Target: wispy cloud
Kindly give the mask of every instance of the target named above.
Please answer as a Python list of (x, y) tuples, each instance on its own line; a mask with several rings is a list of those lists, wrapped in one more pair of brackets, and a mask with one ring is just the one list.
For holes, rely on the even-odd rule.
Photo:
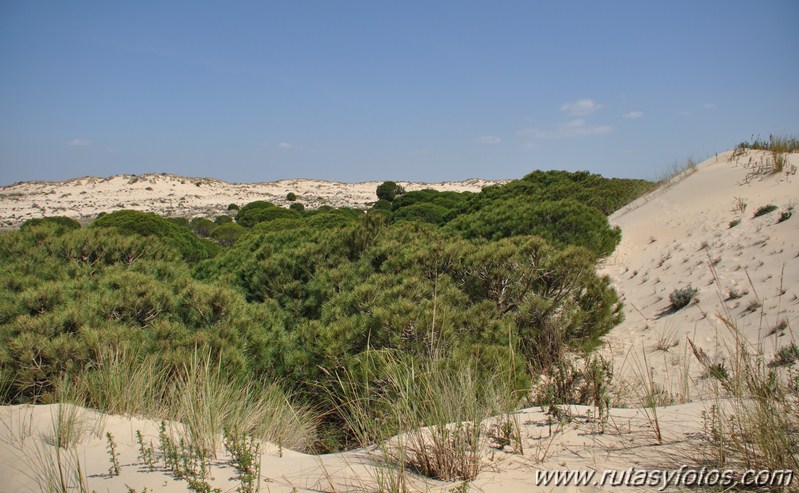
[(73, 139), (68, 142), (67, 145), (75, 147), (89, 147), (92, 145), (92, 141), (87, 139), (81, 139), (77, 138), (79, 139)]
[(574, 102), (568, 102), (563, 104), (560, 109), (561, 111), (573, 116), (586, 116), (600, 109), (603, 106), (590, 99), (581, 99)]
[(497, 136), (481, 136), (476, 139), (476, 142), (482, 144), (497, 144), (501, 143), (501, 138)]
[(704, 109), (710, 110), (714, 110), (718, 107), (713, 103), (705, 103), (703, 106)]
[(612, 127), (605, 125), (587, 125), (585, 120), (579, 118), (564, 123), (554, 128), (546, 129), (548, 128), (532, 127), (522, 129), (519, 133), (534, 139), (554, 139), (571, 138), (605, 134), (613, 131)]
[(644, 112), (640, 111), (631, 111), (621, 116), (624, 118), (630, 120), (638, 119), (644, 116)]
[(287, 142), (283, 141), (278, 143), (266, 142), (260, 142), (258, 145), (262, 147), (266, 147), (271, 148), (275, 147), (279, 149), (290, 150), (298, 150), (302, 149), (298, 146), (291, 144)]

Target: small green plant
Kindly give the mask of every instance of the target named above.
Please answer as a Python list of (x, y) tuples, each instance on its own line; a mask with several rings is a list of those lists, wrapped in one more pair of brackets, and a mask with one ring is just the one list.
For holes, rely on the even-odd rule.
[(669, 298), (671, 303), (672, 309), (678, 310), (686, 306), (695, 299), (698, 292), (697, 288), (687, 287), (688, 288), (676, 289), (670, 294)]
[(762, 206), (757, 209), (753, 216), (754, 218), (759, 217), (772, 212), (777, 209), (777, 206), (772, 204), (767, 204), (769, 205)]
[(117, 447), (112, 434), (108, 431), (106, 434), (107, 443), (108, 441), (107, 448), (109, 454), (111, 465), (108, 470), (110, 476), (119, 476), (120, 472), (119, 454), (117, 451)]
[(259, 491), (260, 485), (261, 455), (260, 443), (253, 438), (242, 432), (233, 432), (226, 429), (224, 433), (224, 447), (230, 453), (233, 460), (233, 467), (237, 470), (238, 474), (237, 478), (240, 484), (236, 491), (239, 493), (254, 493)]
[(153, 448), (151, 443), (149, 446), (145, 446), (143, 436), (140, 430), (136, 430), (136, 439), (139, 446), (139, 457), (142, 462), (147, 466), (149, 471), (155, 471), (155, 465), (153, 457)]
[(792, 210), (789, 209), (789, 210), (781, 212), (777, 222), (780, 223), (785, 221), (791, 217), (792, 215)]
[(289, 207), (289, 209), (299, 212), (304, 212), (305, 208), (303, 204), (298, 202), (293, 202)]
[(732, 228), (740, 224), (741, 223), (741, 219), (739, 218), (737, 218), (729, 222), (729, 228)]
[(294, 202), (297, 198), (296, 194), (292, 192), (289, 192), (286, 197), (286, 199), (287, 201)]
[(793, 366), (799, 359), (799, 346), (792, 342), (790, 345), (782, 346), (776, 353), (772, 362), (770, 362), (769, 367)]

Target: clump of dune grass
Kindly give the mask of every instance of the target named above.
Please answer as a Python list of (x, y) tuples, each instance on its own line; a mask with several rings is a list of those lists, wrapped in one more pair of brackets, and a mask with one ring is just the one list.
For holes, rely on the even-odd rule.
[(478, 370), (472, 365), (456, 365), (445, 357), (416, 357), (394, 351), (369, 351), (362, 356), (363, 370), (349, 369), (335, 375), (338, 385), (332, 396), (338, 411), (361, 445), (371, 450), (377, 466), (374, 480), (382, 491), (403, 491), (407, 490), (407, 474), (413, 472), (431, 478), (448, 481), (470, 481), (476, 477), (481, 468), (482, 446), (487, 436), (482, 422), (492, 414), (505, 412), (518, 398), (507, 375), (478, 376)]
[(241, 433), (291, 449), (308, 450), (315, 440), (316, 417), (309, 408), (292, 403), (292, 396), (286, 393), (277, 383), (230, 375), (223, 370), (220, 359), (212, 357), (209, 350), (197, 348), (188, 363), (176, 369), (167, 366), (150, 357), (140, 358), (132, 351), (118, 350), (102, 354), (94, 368), (71, 379), (65, 379), (57, 385), (61, 391), (75, 396), (71, 401), (78, 401), (98, 410), (114, 414), (130, 414), (180, 423), (180, 433), (185, 432), (192, 445), (214, 454), (221, 443), (224, 429), (234, 433)]
[(307, 450), (315, 439), (315, 420), (310, 410), (291, 403), (286, 393), (276, 384), (228, 376), (223, 372), (219, 361), (215, 361), (208, 353), (195, 352), (192, 360), (179, 371), (169, 391), (170, 402), (169, 417), (183, 425), (192, 443), (215, 454), (225, 431), (257, 437), (290, 449)]

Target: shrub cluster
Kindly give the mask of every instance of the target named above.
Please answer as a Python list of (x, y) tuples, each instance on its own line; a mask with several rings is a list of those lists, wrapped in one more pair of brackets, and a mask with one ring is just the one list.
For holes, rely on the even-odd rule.
[[(0, 381), (6, 403), (52, 399), (57, 383), (66, 379), (92, 380), (105, 356), (136, 347), (136, 354), (177, 378), (200, 347), (230, 378), (280, 380), (327, 417), (320, 425), (321, 442), (329, 449), (356, 442), (357, 430), (348, 427), (332, 396), (340, 396), (340, 375), (365, 375), (378, 386), (389, 376), (390, 368), (363, 366), (373, 351), (386, 351), (423, 362), (444, 355), (451, 368), (471, 368), (478, 379), (508, 373), (518, 390), (528, 386), (528, 370), (542, 371), (559, 360), (568, 348), (589, 347), (621, 319), (621, 306), (607, 279), (594, 273), (595, 258), (610, 253), (619, 239), (619, 230), (610, 227), (599, 204), (610, 209), (617, 206), (610, 200), (622, 183), (587, 174), (541, 174), (478, 194), (425, 191), (400, 194), (367, 212), (346, 208), (297, 211), (258, 201), (239, 208), (235, 221), (171, 220), (147, 212), (121, 211), (105, 214), (85, 229), (57, 218), (33, 222), (17, 231), (0, 234), (0, 285), (6, 294), (0, 302)], [(565, 195), (557, 199), (545, 190), (554, 185)]]

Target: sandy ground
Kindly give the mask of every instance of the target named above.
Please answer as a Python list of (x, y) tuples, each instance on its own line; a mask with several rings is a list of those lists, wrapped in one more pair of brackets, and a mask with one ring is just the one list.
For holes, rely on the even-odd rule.
[[(226, 213), (230, 204), (244, 205), (255, 200), (264, 200), (286, 207), (291, 203), (285, 199), (289, 192), (295, 193), (298, 202), (311, 209), (326, 205), (334, 207), (346, 206), (365, 209), (377, 200), (376, 189), (380, 182), (343, 183), (303, 179), (295, 179), (264, 183), (228, 183), (217, 179), (183, 177), (166, 174), (148, 174), (144, 175), (121, 175), (108, 178), (86, 177), (60, 182), (24, 182), (0, 188), (0, 228), (15, 228), (26, 220), (46, 216), (65, 216), (88, 222), (101, 212), (110, 212), (121, 209), (131, 209), (152, 212), (167, 216), (198, 217), (212, 218)], [(442, 191), (465, 191), (478, 192), (485, 186), (504, 182), (470, 179), (460, 182), (424, 183), (397, 182), (408, 191), (434, 189)]]
[[(602, 351), (613, 363), (618, 381), (624, 383), (648, 373), (661, 389), (659, 397), (666, 404), (656, 409), (662, 439), (656, 438), (652, 409), (636, 408), (636, 394), (628, 386), (619, 399), (631, 407), (611, 409), (604, 430), (591, 407), (571, 406), (572, 420), (556, 423), (538, 407), (518, 411), (515, 416), (521, 426), (522, 446), (500, 446), (488, 439), (482, 448), (482, 469), (476, 480), (468, 484), (468, 491), (511, 493), (533, 491), (656, 491), (658, 487), (591, 485), (579, 487), (536, 486), (536, 475), (544, 471), (569, 470), (597, 471), (595, 480), (607, 469), (618, 470), (664, 468), (672, 471), (699, 458), (702, 452), (703, 413), (714, 404), (705, 392), (708, 383), (687, 347), (688, 337), (717, 361), (724, 361), (730, 347), (730, 334), (720, 317), (731, 317), (754, 349), (760, 349), (767, 359), (780, 347), (796, 340), (794, 330), (799, 318), (799, 213), (780, 223), (778, 217), (799, 202), (795, 171), (799, 155), (790, 155), (789, 173), (755, 174), (758, 166), (768, 164), (768, 154), (753, 151), (736, 158), (725, 152), (698, 165), (696, 169), (614, 214), (610, 220), (622, 228), (623, 240), (616, 252), (600, 268), (609, 275), (624, 301), (626, 320), (608, 335)], [(173, 478), (160, 464), (151, 473), (138, 456), (136, 430), (157, 444), (158, 423), (147, 419), (104, 415), (80, 409), (87, 429), (76, 450), (91, 491), (189, 491), (186, 481)], [(366, 449), (316, 457), (266, 446), (261, 462), (261, 492), (375, 491), (379, 473)], [(0, 491), (37, 491), (36, 472), (44, 469), (36, 457), (36, 449), (52, 454), (51, 438), (56, 406), (10, 406), (0, 408)], [(72, 195), (92, 186), (91, 196), (112, 202), (127, 192), (115, 189), (132, 178), (116, 177), (109, 180), (89, 179), (76, 180)], [(211, 464), (211, 485), (232, 492), (238, 487), (231, 458), (221, 449)], [(200, 194), (216, 184), (180, 184), (180, 178), (150, 175), (141, 185), (176, 189), (176, 196), (191, 189)], [(410, 491), (459, 491), (460, 482), (439, 482), (411, 476)], [(698, 289), (697, 302), (676, 311), (670, 310), (669, 293), (688, 286)], [(119, 454), (120, 476), (110, 476), (106, 432), (113, 434)], [(17, 198), (14, 222), (33, 213), (28, 198)], [(247, 202), (243, 190), (239, 196), (225, 195), (218, 203)], [(754, 219), (754, 211), (770, 203), (778, 210)], [(300, 189), (296, 181), (274, 192), (276, 196)], [(54, 190), (54, 184), (25, 184), (30, 190)], [(364, 203), (377, 184), (361, 184)], [(3, 210), (8, 212), (10, 187), (3, 189)], [(204, 200), (211, 204), (216, 196), (209, 193)], [(91, 215), (73, 206), (68, 211)], [(109, 192), (99, 193), (100, 187), (109, 186)], [(736, 218), (742, 222), (730, 228)]]

